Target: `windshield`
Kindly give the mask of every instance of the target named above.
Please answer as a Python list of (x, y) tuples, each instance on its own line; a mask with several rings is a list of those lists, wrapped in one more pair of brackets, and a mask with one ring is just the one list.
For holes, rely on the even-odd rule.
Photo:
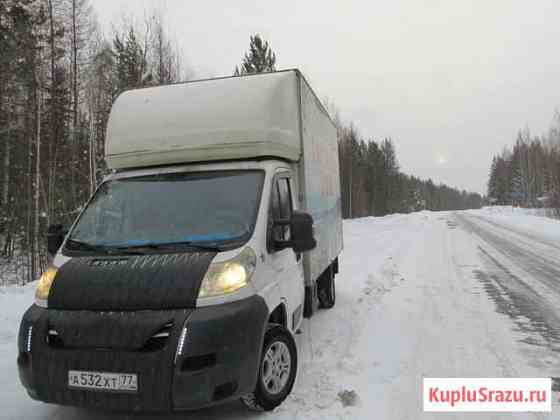
[(199, 173), (162, 174), (109, 181), (102, 184), (75, 226), (67, 242), (66, 249), (76, 248), (76, 244), (92, 247), (136, 247), (150, 245), (183, 243), (212, 245), (221, 247), (237, 246), (249, 239), (255, 223), (264, 176), (263, 171), (223, 171)]

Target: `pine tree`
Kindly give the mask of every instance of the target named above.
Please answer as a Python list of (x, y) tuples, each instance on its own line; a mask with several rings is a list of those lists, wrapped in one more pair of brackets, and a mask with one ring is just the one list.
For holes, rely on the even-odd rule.
[(236, 67), (234, 73), (235, 76), (257, 73), (271, 72), (276, 70), (276, 55), (269, 46), (268, 42), (262, 39), (259, 34), (250, 37), (250, 41), (249, 52), (245, 54), (243, 61), (240, 67)]
[(126, 34), (123, 36), (116, 35), (113, 41), (114, 50), (116, 57), (116, 78), (118, 82), (117, 89), (119, 93), (129, 89), (137, 88), (142, 86), (147, 76), (143, 72), (146, 67), (145, 54), (144, 50), (138, 40), (134, 26), (130, 26)]
[(383, 174), (382, 176), (384, 188), (383, 205), (383, 214), (394, 212), (397, 207), (399, 193), (398, 192), (396, 183), (399, 170), (395, 149), (392, 140), (387, 138), (381, 144), (380, 148), (383, 155)]
[(489, 179), (488, 183), (487, 192), (489, 199), (493, 200), (497, 200), (498, 198), (498, 158), (494, 155), (491, 165)]
[(105, 131), (108, 120), (111, 107), (117, 93), (117, 82), (114, 70), (115, 66), (115, 55), (112, 50), (110, 45), (107, 41), (103, 40), (96, 46), (92, 62), (88, 72), (88, 82), (86, 86), (86, 93), (88, 109), (90, 120), (89, 134), (90, 138), (90, 175), (93, 186), (96, 186), (102, 178), (105, 170), (104, 155)]
[(510, 199), (518, 203), (523, 201), (525, 198), (525, 192), (523, 186), (523, 174), (519, 155), (514, 153), (511, 163), (510, 192), (511, 190)]

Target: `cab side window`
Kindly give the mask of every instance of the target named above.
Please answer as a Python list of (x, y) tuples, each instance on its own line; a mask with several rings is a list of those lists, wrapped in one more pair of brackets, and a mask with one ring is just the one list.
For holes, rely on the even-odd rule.
[(292, 202), (290, 180), (284, 177), (276, 179), (273, 187), (271, 201), (270, 214), (273, 224), (272, 239), (279, 241), (286, 241), (290, 239), (289, 224), (279, 225), (274, 224), (275, 221), (289, 221), (292, 215), (292, 211), (293, 207)]

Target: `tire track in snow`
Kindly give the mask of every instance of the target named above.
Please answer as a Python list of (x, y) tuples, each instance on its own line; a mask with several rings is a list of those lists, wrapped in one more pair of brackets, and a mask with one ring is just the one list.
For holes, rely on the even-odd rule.
[(560, 251), (560, 246), (556, 243), (550, 240), (548, 240), (537, 235), (517, 228), (509, 225), (508, 226), (502, 225), (488, 218), (480, 216), (470, 215), (468, 216), (481, 221), (482, 221), (502, 230), (507, 229), (508, 232), (512, 232), (520, 236), (527, 238), (531, 241), (536, 242), (555, 249)]
[(514, 242), (515, 238), (511, 238), (511, 235), (507, 228), (499, 227), (504, 231), (499, 234), (486, 229), (482, 226), (470, 218), (463, 215), (457, 215), (458, 220), (469, 230), (509, 259), (515, 265), (532, 275), (533, 278), (544, 284), (555, 292), (560, 299), (560, 267), (557, 262), (560, 261), (560, 250), (554, 252), (555, 257), (549, 256), (535, 251), (538, 247), (532, 246), (532, 248), (530, 243), (524, 242), (525, 247), (520, 245), (522, 242), (518, 241)]
[[(546, 241), (523, 233), (518, 229), (511, 229), (485, 218), (466, 216), (458, 213), (457, 218), (465, 229), (480, 239), (479, 250), (487, 268), (473, 270), (473, 274), (480, 281), (489, 297), (495, 303), (497, 312), (505, 314), (512, 320), (520, 335), (520, 341), (532, 348), (539, 348), (542, 350), (528, 352), (532, 362), (546, 371), (545, 376), (558, 376), (560, 372), (560, 308), (557, 304), (560, 300), (560, 247), (552, 246)], [(554, 389), (559, 391), (558, 382), (554, 382)]]

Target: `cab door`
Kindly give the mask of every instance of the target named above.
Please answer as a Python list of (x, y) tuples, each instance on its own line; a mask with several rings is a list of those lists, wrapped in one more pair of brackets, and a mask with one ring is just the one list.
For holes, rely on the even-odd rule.
[(267, 238), (267, 246), (272, 268), (275, 272), (287, 311), (287, 327), (293, 331), (299, 324), (303, 316), (304, 286), (302, 255), (295, 253), (291, 247), (281, 248), (274, 245), (291, 240), (290, 226), (288, 222), (291, 218), (294, 208), (294, 195), (291, 172), (283, 170), (275, 175), (271, 190)]

